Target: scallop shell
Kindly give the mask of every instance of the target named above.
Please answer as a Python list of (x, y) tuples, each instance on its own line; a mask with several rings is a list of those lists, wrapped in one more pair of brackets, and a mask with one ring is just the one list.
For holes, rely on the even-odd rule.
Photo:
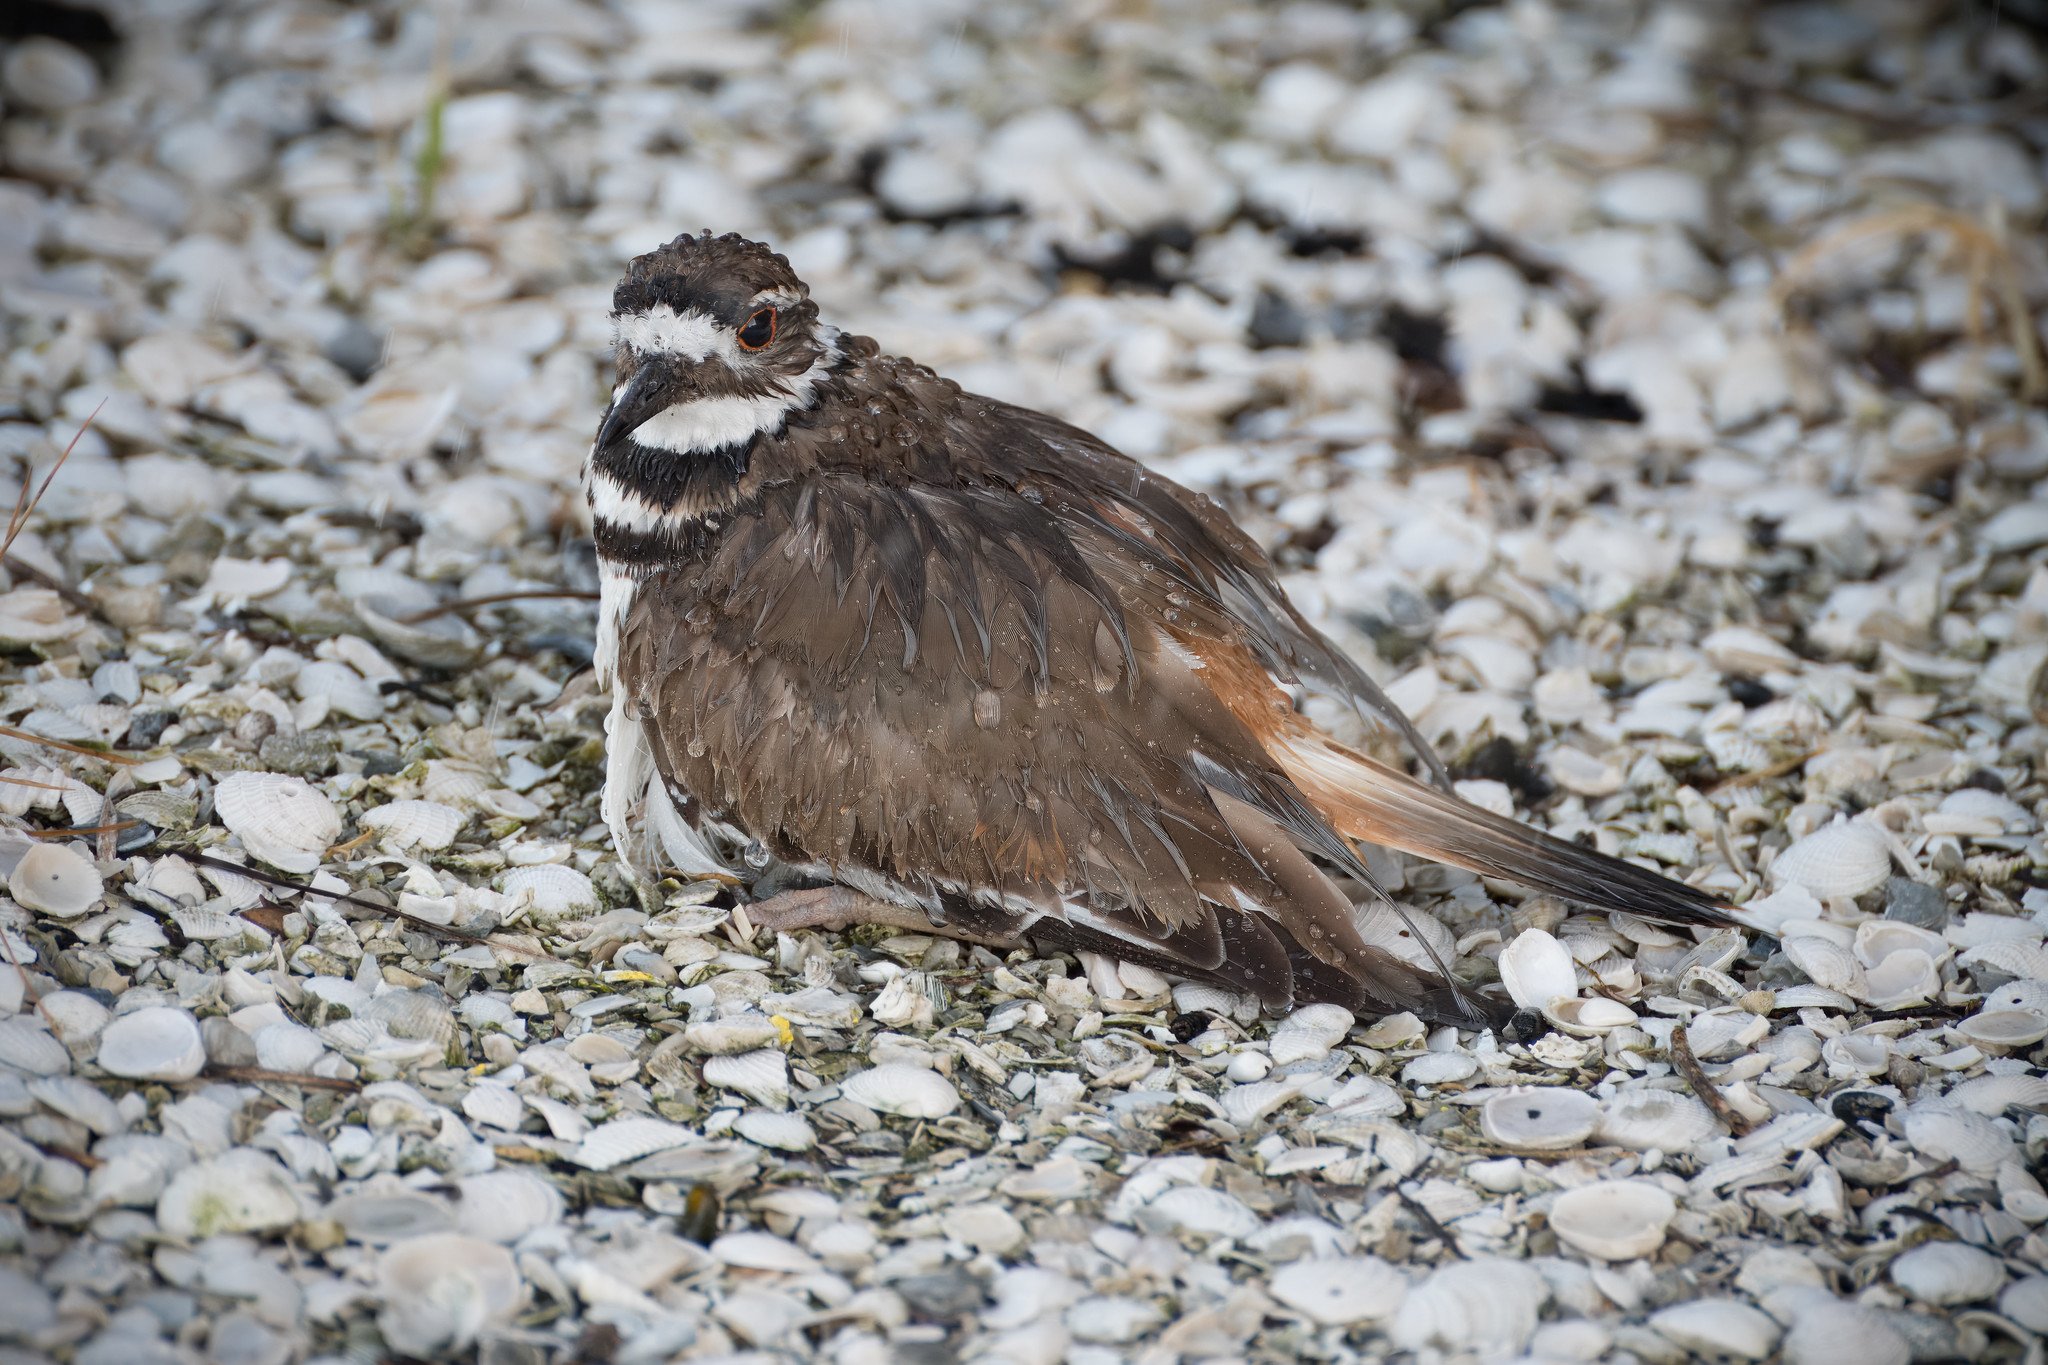
[(605, 1171), (649, 1155), (702, 1141), (700, 1135), (690, 1128), (648, 1116), (628, 1116), (611, 1120), (592, 1129), (584, 1135), (567, 1159), (590, 1170)]
[(785, 1055), (775, 1049), (758, 1049), (748, 1052), (716, 1055), (708, 1058), (703, 1065), (703, 1080), (710, 1085), (735, 1091), (769, 1108), (781, 1108), (787, 1104), (790, 1088), (788, 1065)]
[(164, 1006), (151, 1006), (117, 1016), (101, 1033), (96, 1056), (99, 1066), (111, 1075), (132, 1079), (187, 1080), (199, 1075), (207, 1056), (198, 1023), (188, 1011)]
[(1563, 1088), (1531, 1090), (1518, 1090), (1489, 1097), (1481, 1108), (1480, 1122), (1482, 1133), (1492, 1142), (1519, 1150), (1552, 1151), (1576, 1147), (1590, 1137), (1600, 1120), (1601, 1107), (1596, 1099), (1581, 1091)]
[(1982, 788), (1964, 788), (1947, 795), (1935, 810), (1922, 816), (1922, 824), (1929, 834), (1976, 838), (1995, 838), (2002, 835), (2027, 833), (2033, 826), (2033, 817), (2025, 807), (2005, 796)]
[(560, 864), (544, 864), (516, 868), (504, 876), (499, 889), (509, 898), (527, 897), (534, 908), (549, 914), (571, 914), (598, 908), (599, 900), (595, 886), (587, 876), (573, 868)]
[(303, 779), (274, 773), (238, 772), (223, 778), (215, 789), (215, 810), (222, 824), (239, 839), (250, 855), (287, 873), (306, 874), (317, 870), (325, 850), (339, 840), (343, 826), (332, 801)]
[(361, 827), (376, 831), (384, 842), (398, 848), (447, 849), (467, 821), (465, 812), (443, 803), (423, 800), (397, 800), (364, 811), (359, 820)]
[(96, 1135), (105, 1136), (123, 1132), (128, 1124), (114, 1101), (97, 1086), (82, 1078), (68, 1074), (32, 1078), (26, 1082), (27, 1093), (40, 1104), (82, 1125)]
[(156, 1219), (164, 1233), (193, 1241), (225, 1234), (266, 1232), (290, 1226), (301, 1217), (301, 1206), (284, 1167), (272, 1156), (246, 1147), (236, 1147), (176, 1172), (166, 1185), (156, 1204)]
[(937, 1072), (907, 1063), (887, 1063), (864, 1071), (850, 1074), (841, 1083), (841, 1092), (854, 1101), (879, 1112), (921, 1119), (939, 1118), (951, 1113), (959, 1106), (960, 1096), (952, 1083)]
[(1668, 1226), (1676, 1216), (1677, 1204), (1673, 1196), (1661, 1187), (1644, 1180), (1601, 1181), (1571, 1189), (1558, 1196), (1550, 1210), (1550, 1226), (1563, 1243), (1603, 1261), (1629, 1260), (1649, 1255), (1663, 1244)]
[(1668, 1090), (1640, 1088), (1621, 1091), (1603, 1103), (1595, 1132), (1600, 1141), (1639, 1151), (1657, 1150), (1669, 1153), (1683, 1152), (1718, 1132), (1719, 1126), (1708, 1106), (1690, 1095)]
[(1888, 1271), (1893, 1282), (1920, 1301), (1937, 1307), (1984, 1301), (1996, 1295), (2006, 1282), (2005, 1270), (1997, 1258), (1975, 1247), (1955, 1242), (1932, 1242), (1911, 1249), (1894, 1259)]
[(1866, 823), (1838, 822), (1814, 832), (1784, 848), (1770, 864), (1769, 875), (1773, 885), (1797, 884), (1823, 900), (1858, 896), (1883, 884), (1891, 869), (1890, 849), (1882, 833)]
[(1650, 1316), (1649, 1328), (1692, 1355), (1707, 1360), (1727, 1359), (1760, 1360), (1768, 1358), (1779, 1340), (1782, 1331), (1768, 1313), (1733, 1298), (1710, 1297), (1675, 1304)]
[(1498, 967), (1501, 981), (1518, 1007), (1539, 1011), (1557, 1001), (1577, 994), (1577, 974), (1573, 959), (1563, 944), (1544, 930), (1532, 928), (1523, 931), (1499, 954)]
[(1267, 1050), (1274, 1064), (1283, 1066), (1293, 1062), (1324, 1057), (1344, 1039), (1355, 1022), (1355, 1016), (1348, 1010), (1333, 1004), (1311, 1004), (1297, 1008), (1272, 1031)]
[(1851, 949), (1828, 938), (1810, 934), (1796, 934), (1782, 940), (1784, 955), (1817, 986), (1859, 998), (1865, 989), (1864, 970)]
[(445, 1358), (464, 1351), (485, 1329), (509, 1323), (523, 1298), (523, 1282), (510, 1252), (495, 1243), (449, 1231), (415, 1237), (389, 1247), (376, 1262), (376, 1288), (382, 1303), (376, 1322), (386, 1345), (397, 1353), (420, 1358)]
[(534, 1230), (561, 1222), (566, 1203), (553, 1183), (526, 1170), (502, 1169), (465, 1176), (456, 1184), (460, 1199), (456, 1206), (457, 1230), (469, 1236), (504, 1245), (514, 1244)]
[(463, 1097), (461, 1108), (466, 1115), (480, 1124), (508, 1131), (516, 1131), (525, 1117), (525, 1107), (517, 1093), (503, 1084), (481, 1083), (472, 1087)]
[(1439, 1267), (1407, 1292), (1388, 1329), (1392, 1342), (1403, 1350), (1422, 1352), (1436, 1346), (1485, 1358), (1507, 1358), (1520, 1353), (1536, 1329), (1539, 1312), (1551, 1293), (1543, 1276), (1522, 1261), (1483, 1257)]
[(742, 1137), (761, 1146), (783, 1151), (803, 1152), (817, 1145), (817, 1136), (809, 1121), (799, 1114), (751, 1108), (734, 1121), (734, 1130)]
[(1267, 1288), (1274, 1299), (1320, 1324), (1332, 1326), (1383, 1320), (1397, 1312), (1408, 1292), (1408, 1279), (1399, 1269), (1376, 1256), (1297, 1260), (1274, 1271)]
[(2013, 1108), (2048, 1110), (2048, 1077), (2031, 1074), (1981, 1076), (1955, 1086), (1942, 1098), (1975, 1114), (1993, 1118)]
[(2013, 1140), (1990, 1119), (1943, 1101), (1915, 1104), (1902, 1119), (1904, 1133), (1911, 1146), (1924, 1157), (1937, 1161), (1954, 1160), (1964, 1171), (1974, 1175), (1990, 1175), (2016, 1152)]
[(8, 889), (19, 905), (61, 919), (73, 919), (98, 906), (104, 894), (104, 882), (92, 862), (68, 846), (52, 843), (38, 843), (23, 854), (8, 880)]

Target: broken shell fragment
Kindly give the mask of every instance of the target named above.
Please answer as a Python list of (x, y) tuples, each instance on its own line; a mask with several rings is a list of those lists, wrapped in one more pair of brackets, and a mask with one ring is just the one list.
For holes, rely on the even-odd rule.
[(325, 850), (339, 840), (342, 829), (341, 817), (328, 797), (302, 779), (277, 773), (239, 772), (224, 777), (215, 790), (215, 814), (252, 857), (288, 873), (309, 874), (318, 868)]
[(1603, 1261), (1623, 1261), (1649, 1255), (1660, 1247), (1678, 1208), (1672, 1195), (1662, 1188), (1642, 1179), (1597, 1182), (1565, 1191), (1551, 1206), (1549, 1225), (1563, 1243)]

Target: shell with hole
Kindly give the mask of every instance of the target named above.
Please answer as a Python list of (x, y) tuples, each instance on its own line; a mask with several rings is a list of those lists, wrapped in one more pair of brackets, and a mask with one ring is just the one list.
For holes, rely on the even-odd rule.
[(1487, 1140), (1520, 1151), (1557, 1151), (1579, 1146), (1593, 1133), (1600, 1119), (1601, 1107), (1595, 1098), (1581, 1091), (1562, 1088), (1516, 1090), (1488, 1097), (1481, 1108), (1480, 1127)]
[(20, 906), (59, 919), (75, 919), (99, 905), (104, 893), (104, 883), (94, 863), (67, 845), (40, 842), (24, 852), (8, 879), (8, 889)]

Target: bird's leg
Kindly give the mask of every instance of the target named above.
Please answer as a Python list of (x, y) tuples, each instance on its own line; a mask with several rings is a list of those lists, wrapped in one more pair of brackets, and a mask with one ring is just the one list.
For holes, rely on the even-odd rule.
[(802, 929), (841, 930), (864, 923), (911, 932), (949, 937), (1003, 951), (1023, 946), (1023, 936), (1000, 938), (960, 932), (947, 925), (936, 925), (920, 910), (880, 900), (847, 887), (833, 886), (785, 891), (744, 906), (748, 918), (755, 926), (790, 934)]

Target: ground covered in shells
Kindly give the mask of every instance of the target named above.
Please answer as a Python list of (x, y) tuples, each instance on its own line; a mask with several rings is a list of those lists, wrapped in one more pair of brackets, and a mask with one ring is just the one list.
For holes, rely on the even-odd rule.
[[(1787, 1360), (1813, 1365), (2043, 1358), (2048, 1002), (2043, 676), (2048, 660), (2047, 366), (2048, 52), (2039, 3), (1174, 5), (514, 0), (140, 0), (99, 10), (25, 4), (0, 40), (0, 449), (35, 509), (9, 526), (0, 626), (0, 1362), (566, 1361)], [(723, 884), (636, 881), (597, 821), (605, 701), (589, 680), (593, 574), (576, 471), (605, 397), (608, 287), (629, 254), (706, 225), (776, 241), (835, 319), (985, 392), (1058, 411), (1227, 503), (1275, 553), (1299, 602), (1386, 681), (1480, 802), (1718, 890), (1747, 907), (1745, 932), (1678, 936), (1423, 865), (1383, 869), (1462, 973), (1521, 1006), (1512, 1028), (1478, 1036), (1316, 1006), (1269, 1021), (1229, 994), (1109, 963), (994, 955), (927, 936), (755, 934)], [(1383, 942), (1424, 953), (1384, 909), (1361, 906)]]

